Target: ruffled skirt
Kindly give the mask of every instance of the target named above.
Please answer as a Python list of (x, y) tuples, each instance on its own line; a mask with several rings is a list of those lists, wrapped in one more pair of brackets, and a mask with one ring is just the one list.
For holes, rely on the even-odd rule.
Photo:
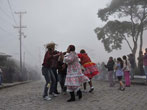
[(86, 63), (82, 66), (84, 67), (84, 72), (83, 72), (85, 76), (87, 76), (89, 78), (93, 78), (94, 76), (99, 74), (98, 68), (96, 64), (92, 62), (88, 62), (90, 63)]

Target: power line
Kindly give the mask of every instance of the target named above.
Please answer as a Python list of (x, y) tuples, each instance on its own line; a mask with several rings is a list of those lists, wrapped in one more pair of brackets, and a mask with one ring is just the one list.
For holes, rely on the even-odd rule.
[[(0, 16), (1, 21), (4, 23), (4, 22), (12, 25), (12, 22), (7, 19), (6, 19), (1, 16)], [(3, 21), (5, 21), (3, 22)]]
[(6, 32), (6, 33), (11, 35), (9, 32), (4, 29), (5, 28), (0, 27), (0, 30), (4, 31), (2, 32)]
[(12, 19), (12, 15), (11, 17), (0, 5), (0, 10), (6, 17), (8, 19), (12, 21), (16, 24), (14, 20)]
[(9, 19), (11, 16), (9, 14), (0, 7), (1, 12), (3, 12)]
[(9, 5), (9, 9), (10, 7), (12, 17), (16, 25), (17, 25), (17, 23), (14, 16), (13, 12), (12, 7), (9, 0), (7, 0), (7, 1)]

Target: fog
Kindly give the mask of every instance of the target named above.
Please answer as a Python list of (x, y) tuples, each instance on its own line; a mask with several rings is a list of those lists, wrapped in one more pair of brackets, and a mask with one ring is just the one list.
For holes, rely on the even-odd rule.
[[(55, 48), (60, 51), (65, 51), (68, 45), (73, 44), (76, 46), (76, 52), (79, 52), (80, 49), (84, 48), (95, 63), (104, 61), (105, 63), (109, 56), (118, 57), (130, 53), (128, 46), (124, 43), (122, 50), (111, 52), (113, 53), (107, 53), (104, 49), (103, 44), (97, 40), (97, 36), (94, 32), (94, 29), (99, 26), (103, 26), (104, 24), (97, 16), (98, 9), (106, 7), (110, 2), (110, 0), (8, 0), (10, 1), (13, 12), (26, 11), (27, 13), (22, 16), (22, 24), (28, 27), (22, 30), (27, 37), (22, 40), (23, 41), (22, 45), (23, 51), (23, 62), (36, 66), (41, 66), (45, 50), (44, 45), (52, 41), (59, 45)], [(14, 14), (15, 19), (13, 20), (12, 12), (8, 4), (7, 0), (0, 0), (0, 52), (3, 52), (13, 56), (13, 58), (19, 59), (19, 38), (18, 29), (13, 28), (16, 26), (15, 20), (19, 25), (19, 15)], [(147, 40), (146, 33), (144, 33), (145, 42)], [(144, 46), (143, 48), (147, 47), (147, 43), (146, 45), (144, 41)]]

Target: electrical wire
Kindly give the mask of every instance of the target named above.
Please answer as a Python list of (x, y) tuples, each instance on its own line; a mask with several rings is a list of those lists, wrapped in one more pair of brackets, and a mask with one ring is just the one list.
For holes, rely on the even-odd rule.
[(11, 11), (11, 14), (15, 24), (17, 25), (17, 23), (15, 19), (12, 7), (9, 0), (7, 0), (9, 7)]
[(1, 19), (2, 23), (7, 23), (13, 25), (11, 21), (2, 17), (1, 15), (0, 17), (0, 21)]
[[(8, 4), (11, 11), (11, 14), (9, 15), (9, 13), (6, 12), (6, 10), (5, 10), (0, 6), (0, 11), (6, 16), (7, 20), (3, 18), (3, 16), (0, 17), (2, 21), (2, 20), (5, 21), (5, 23), (7, 23), (13, 27), (12, 23), (13, 24), (12, 21), (17, 25), (14, 15), (13, 15), (12, 7), (9, 0), (7, 2), (8, 2)], [(15, 36), (13, 35), (14, 33), (11, 33), (7, 31), (7, 29), (6, 26), (0, 26), (0, 30), (11, 36)], [(4, 22), (3, 22), (4, 25)], [(12, 14), (12, 16), (11, 15)], [(10, 21), (11, 20), (11, 21)], [(9, 22), (8, 21), (9, 21)], [(11, 23), (10, 22), (11, 22)], [(4, 27), (5, 27), (5, 28)]]
[(9, 18), (11, 18), (11, 16), (5, 11), (0, 7), (1, 12), (2, 12)]
[(10, 33), (4, 29), (5, 28), (0, 27), (1, 30), (7, 33)]
[(7, 30), (2, 27), (0, 27), (0, 30), (6, 33), (11, 36), (14, 36), (13, 33), (8, 32)]

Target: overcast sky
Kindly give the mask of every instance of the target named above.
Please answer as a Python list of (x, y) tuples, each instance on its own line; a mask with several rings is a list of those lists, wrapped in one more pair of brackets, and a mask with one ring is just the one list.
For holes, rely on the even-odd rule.
[[(44, 45), (45, 44), (52, 41), (58, 44), (57, 50), (61, 51), (65, 51), (69, 44), (74, 44), (76, 47), (76, 52), (79, 52), (83, 48), (85, 49), (94, 62), (100, 62), (105, 61), (105, 63), (110, 55), (116, 57), (124, 55), (130, 53), (129, 49), (128, 49), (127, 45), (124, 45), (122, 50), (113, 52), (108, 54), (104, 49), (103, 44), (97, 40), (97, 37), (93, 30), (97, 27), (105, 24), (97, 17), (98, 8), (99, 9), (106, 7), (110, 2), (110, 0), (9, 0), (13, 12), (24, 11), (28, 13), (23, 15), (22, 20), (23, 25), (27, 26), (27, 28), (22, 30), (27, 37), (23, 39), (23, 54), (25, 51), (25, 62), (35, 64), (41, 64), (45, 52)], [(15, 19), (14, 20), (12, 16), (12, 12), (9, 6), (7, 0), (0, 0), (0, 52), (7, 53), (11, 55), (15, 58), (19, 59), (19, 42), (18, 29), (14, 29), (13, 26), (15, 26), (15, 20), (16, 20), (18, 26), (19, 20), (18, 15), (14, 14)], [(147, 47), (147, 44), (144, 44), (144, 47)]]

